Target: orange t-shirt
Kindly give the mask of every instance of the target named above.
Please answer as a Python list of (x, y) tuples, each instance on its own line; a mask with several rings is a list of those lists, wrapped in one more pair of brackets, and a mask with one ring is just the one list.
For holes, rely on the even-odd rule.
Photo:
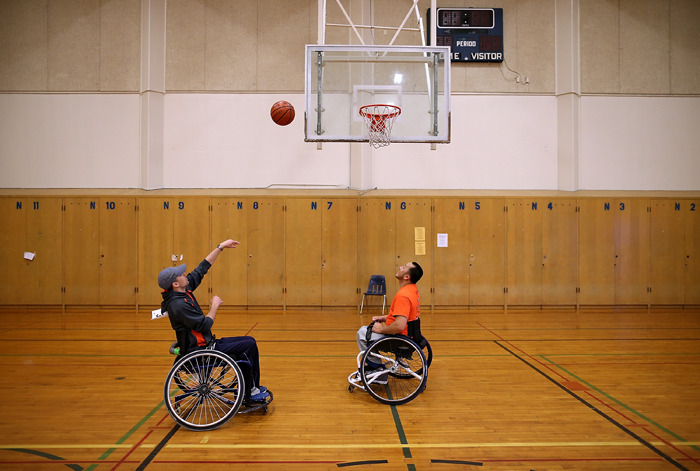
[[(412, 321), (418, 318), (420, 314), (420, 296), (416, 284), (409, 284), (399, 289), (399, 290), (393, 298), (387, 318), (386, 325), (392, 324), (395, 320), (395, 316), (398, 315), (405, 316), (408, 322)], [(407, 335), (407, 325), (400, 333), (403, 335)]]

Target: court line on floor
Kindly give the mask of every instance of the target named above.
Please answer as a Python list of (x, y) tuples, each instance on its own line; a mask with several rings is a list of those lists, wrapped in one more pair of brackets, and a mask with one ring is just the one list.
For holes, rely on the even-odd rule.
[[(176, 449), (180, 448), (187, 449), (316, 449), (358, 449), (373, 448), (380, 449), (403, 448), (407, 447), (424, 449), (459, 448), (526, 448), (535, 447), (548, 448), (571, 447), (638, 447), (643, 445), (636, 440), (628, 441), (578, 441), (556, 442), (492, 442), (412, 443), (366, 443), (344, 444), (333, 443), (323, 444), (314, 444), (304, 443), (300, 444), (288, 443), (266, 444), (257, 443), (245, 444), (213, 444), (209, 443), (179, 444), (167, 444), (162, 448)], [(122, 443), (117, 445), (96, 443), (98, 444), (22, 444), (0, 445), (0, 450), (33, 449), (97, 449), (101, 448), (128, 449), (134, 448), (135, 444)], [(699, 446), (700, 442), (682, 441), (668, 442), (675, 446)], [(157, 447), (158, 443), (143, 443), (137, 448), (146, 449), (152, 449)], [(649, 441), (656, 446), (669, 446), (665, 441)]]
[[(535, 358), (511, 344), (510, 341), (504, 340), (499, 336), (492, 332), (492, 334), (502, 340), (493, 341), (495, 344), (507, 351), (515, 358), (519, 360), (544, 377), (565, 392), (602, 417), (610, 423), (633, 438), (653, 452), (677, 468), (683, 471), (689, 471), (688, 469), (658, 448), (617, 421), (596, 407), (561, 384), (517, 353), (512, 351), (503, 344), (507, 344), (513, 348), (519, 350), (522, 354), (534, 360), (539, 363), (547, 369), (553, 371), (549, 366), (536, 361)], [(563, 379), (567, 379), (559, 373), (555, 372), (556, 375)], [(491, 332), (487, 327), (483, 328)]]
[[(537, 355), (549, 362), (569, 375), (598, 393), (617, 404), (648, 423), (659, 429), (683, 443), (689, 443), (687, 440), (670, 430), (622, 402), (594, 385), (586, 381), (580, 377), (544, 355)], [(690, 446), (697, 451), (700, 451), (700, 447), (694, 446)]]

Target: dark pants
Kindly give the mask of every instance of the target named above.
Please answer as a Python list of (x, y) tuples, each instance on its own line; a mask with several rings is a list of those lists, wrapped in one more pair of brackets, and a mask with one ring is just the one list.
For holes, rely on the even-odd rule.
[(240, 336), (236, 337), (228, 337), (217, 339), (215, 350), (225, 353), (235, 360), (241, 360), (249, 362), (251, 368), (247, 368), (244, 364), (241, 368), (245, 378), (247, 392), (259, 385), (260, 378), (259, 355), (257, 344), (255, 339), (250, 336)]

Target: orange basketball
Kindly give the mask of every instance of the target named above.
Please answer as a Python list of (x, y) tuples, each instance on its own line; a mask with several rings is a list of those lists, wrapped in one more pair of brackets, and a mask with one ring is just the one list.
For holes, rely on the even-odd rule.
[(295, 116), (295, 112), (294, 108), (292, 104), (286, 101), (277, 101), (272, 107), (270, 111), (271, 117), (273, 121), (277, 124), (281, 126), (285, 126), (289, 124), (293, 121)]

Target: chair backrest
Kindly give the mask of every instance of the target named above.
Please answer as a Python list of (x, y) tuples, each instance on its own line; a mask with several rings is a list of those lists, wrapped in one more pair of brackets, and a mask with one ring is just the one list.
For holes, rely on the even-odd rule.
[(425, 340), (421, 333), (420, 324), (420, 318), (416, 318), (416, 319), (407, 323), (408, 328), (407, 331), (408, 337), (415, 341), (422, 349), (425, 345)]
[(371, 294), (384, 295), (386, 294), (386, 285), (385, 276), (381, 275), (373, 275), (370, 277), (369, 286), (367, 292)]

